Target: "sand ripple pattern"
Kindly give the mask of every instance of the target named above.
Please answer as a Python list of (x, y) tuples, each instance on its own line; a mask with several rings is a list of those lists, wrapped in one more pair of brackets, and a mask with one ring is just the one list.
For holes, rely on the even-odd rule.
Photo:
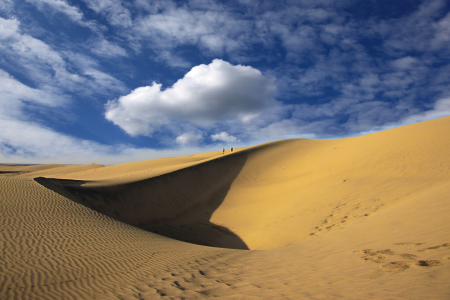
[(183, 246), (183, 252), (176, 247), (179, 242), (150, 233), (112, 219), (71, 201), (43, 187), (30, 179), (13, 177), (0, 177), (1, 190), (0, 195), (0, 235), (2, 242), (0, 283), (0, 294), (5, 295), (7, 299), (24, 299), (24, 295), (31, 293), (33, 298), (46, 299), (79, 299), (95, 295), (102, 294), (126, 278), (132, 279), (140, 269), (158, 269), (168, 264), (194, 256), (199, 255), (199, 251), (207, 253), (216, 249), (187, 244)]
[[(231, 155), (219, 153), (109, 167), (95, 165), (70, 167), (58, 165), (0, 167), (0, 299), (203, 299), (215, 297), (239, 299), (450, 299), (450, 223), (448, 219), (450, 212), (450, 116), (364, 136), (332, 141), (296, 140), (273, 143), (250, 149), (245, 160), (233, 160), (239, 149)], [(134, 219), (136, 212), (152, 208), (147, 201), (135, 200), (130, 211), (124, 212), (128, 202), (140, 193), (162, 196), (156, 201), (161, 207), (176, 208), (202, 198), (207, 205), (184, 206), (185, 215), (171, 215), (173, 211), (165, 212), (174, 223), (162, 229), (169, 230), (200, 215), (207, 221), (230, 229), (245, 241), (251, 250), (225, 249), (189, 244), (140, 229), (93, 210), (43, 186), (34, 180), (38, 176), (56, 179), (57, 183), (86, 200), (106, 200), (101, 195), (109, 194), (116, 204), (103, 203), (106, 208)], [(158, 203), (168, 195), (172, 195), (169, 203)], [(226, 180), (213, 189), (213, 182), (219, 183), (218, 177)], [(218, 202), (210, 203), (211, 195), (216, 195)], [(72, 186), (74, 180), (87, 182)], [(147, 214), (138, 215), (140, 223)], [(198, 176), (199, 184), (191, 178)]]

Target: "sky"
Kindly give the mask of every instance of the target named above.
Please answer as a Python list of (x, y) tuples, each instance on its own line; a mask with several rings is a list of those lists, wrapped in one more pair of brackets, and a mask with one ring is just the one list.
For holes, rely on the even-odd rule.
[(328, 139), (356, 136), (407, 124), (450, 115), (450, 2), (443, 0), (328, 0), (266, 1), (241, 0), (225, 1), (195, 0), (178, 1), (162, 0), (0, 0), (0, 163), (90, 163), (113, 164), (227, 149), (290, 138)]

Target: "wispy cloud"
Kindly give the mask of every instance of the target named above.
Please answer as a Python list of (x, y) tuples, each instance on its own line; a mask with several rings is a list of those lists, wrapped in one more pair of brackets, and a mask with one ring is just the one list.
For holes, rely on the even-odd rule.
[(83, 0), (90, 9), (103, 16), (107, 19), (110, 24), (114, 26), (125, 27), (130, 27), (132, 24), (131, 14), (129, 10), (123, 5), (122, 6), (122, 1), (118, 0)]
[(18, 67), (17, 71), (21, 72), (25, 75), (31, 78), (36, 78), (41, 85), (48, 85), (52, 82), (58, 85), (63, 85), (70, 89), (75, 84), (81, 82), (82, 78), (78, 75), (67, 71), (66, 63), (59, 53), (55, 51), (48, 45), (42, 41), (27, 34), (20, 33), (19, 26), (20, 22), (15, 19), (8, 19), (0, 18), (0, 41), (1, 39), (0, 52)]
[(199, 133), (187, 132), (180, 135), (175, 139), (176, 143), (177, 143), (182, 146), (193, 145), (195, 145), (199, 143), (203, 138), (202, 134)]
[(441, 99), (435, 102), (432, 109), (422, 112), (411, 115), (401, 120), (402, 124), (406, 123), (410, 123), (423, 121), (433, 119), (450, 115), (450, 98), (444, 98), (446, 99)]
[(171, 156), (182, 156), (207, 151), (215, 151), (219, 150), (212, 147), (204, 146), (200, 148), (190, 146), (189, 142), (181, 149), (166, 149), (158, 150), (147, 148), (138, 148), (131, 145), (119, 144), (112, 146), (72, 137), (58, 132), (34, 122), (26, 122), (9, 119), (0, 118), (0, 127), (4, 129), (0, 133), (0, 162), (25, 163), (55, 163), (74, 164), (79, 163), (83, 164), (87, 163), (114, 164), (153, 159)]
[(14, 4), (12, 0), (4, 0), (0, 2), (0, 11), (6, 12), (10, 13), (13, 9), (13, 4)]
[(122, 57), (127, 56), (127, 51), (122, 47), (103, 38), (99, 38), (91, 43), (91, 51), (96, 54), (100, 56), (109, 58), (112, 57)]
[(217, 134), (211, 135), (211, 139), (214, 141), (220, 141), (230, 143), (234, 142), (238, 142), (239, 140), (234, 136), (229, 135), (227, 132), (222, 132)]
[(33, 106), (57, 107), (68, 103), (68, 99), (61, 95), (54, 95), (44, 91), (26, 86), (18, 81), (5, 71), (0, 69), (0, 116), (4, 117), (8, 116), (21, 117), (24, 106), (28, 105)]
[(219, 55), (228, 54), (233, 55), (242, 51), (248, 47), (258, 36), (254, 30), (254, 24), (242, 17), (229, 12), (223, 7), (216, 4), (216, 9), (198, 9), (198, 6), (190, 5), (194, 8), (184, 7), (173, 7), (167, 8), (161, 12), (140, 17), (136, 19), (133, 34), (144, 43), (148, 46), (154, 49), (159, 53), (165, 53), (165, 51), (170, 51), (181, 45), (192, 45), (198, 47), (205, 54), (212, 57)]
[(100, 29), (99, 25), (92, 21), (87, 21), (82, 13), (78, 7), (70, 5), (67, 1), (63, 0), (25, 0), (28, 2), (33, 4), (41, 11), (46, 14), (47, 12), (59, 13), (63, 15), (73, 22), (81, 26), (84, 26), (90, 28), (95, 31), (99, 31)]
[[(82, 3), (65, 0), (25, 0), (24, 6), (5, 0), (0, 3), (3, 14), (0, 20), (0, 90), (0, 115), (9, 133), (0, 133), (0, 152), (9, 157), (45, 157), (46, 153), (58, 154), (36, 139), (25, 140), (26, 133), (44, 136), (43, 141), (55, 143), (54, 151), (74, 155), (71, 149), (90, 157), (99, 152), (105, 157), (118, 157), (127, 154), (137, 156), (151, 151), (144, 146), (180, 149), (227, 142), (250, 143), (293, 137), (332, 137), (347, 136), (441, 116), (450, 115), (448, 107), (450, 92), (450, 16), (448, 3), (443, 0), (420, 0), (400, 9), (396, 3), (366, 1), (356, 5), (354, 1), (312, 0), (276, 2), (192, 0), (184, 1), (158, 0), (154, 1), (86, 0)], [(114, 133), (110, 140), (139, 144), (143, 151), (136, 146), (108, 146), (60, 132), (39, 113), (69, 114), (72, 107), (81, 115), (85, 101), (92, 102), (98, 111), (89, 111), (92, 136), (104, 135), (107, 130)], [(95, 132), (98, 124), (102, 132)]]
[[(95, 68), (97, 63), (92, 59), (86, 58), (77, 61), (76, 57), (82, 57), (83, 55), (74, 53), (60, 52), (54, 49), (46, 43), (27, 34), (21, 33), (19, 28), (20, 22), (15, 19), (6, 19), (0, 18), (0, 41), (2, 41), (0, 48), (1, 54), (11, 62), (10, 67), (16, 72), (21, 73), (37, 84), (40, 88), (48, 90), (52, 89), (61, 93), (64, 91), (85, 91), (89, 94), (88, 90), (116, 90), (119, 88), (123, 88), (123, 84), (111, 76)], [(79, 72), (74, 72), (73, 67), (77, 67)], [(120, 51), (120, 48), (115, 48), (112, 46), (115, 51)], [(69, 62), (75, 62), (75, 65), (69, 65)]]
[(169, 66), (176, 68), (188, 68), (192, 66), (188, 61), (179, 56), (175, 53), (170, 51), (164, 50), (159, 50), (157, 53), (158, 55), (156, 59), (154, 60), (158, 61), (162, 61)]
[[(8, 70), (0, 70), (0, 128), (0, 155), (2, 161), (31, 162), (38, 160), (67, 160), (71, 156), (80, 161), (85, 157), (102, 153), (113, 157), (132, 147), (113, 147), (101, 144), (97, 142), (79, 139), (57, 131), (43, 124), (49, 122), (41, 117), (52, 114), (62, 116), (69, 114), (65, 111), (74, 101), (72, 91), (88, 95), (97, 92), (104, 94), (113, 91), (123, 91), (123, 84), (112, 76), (98, 70), (95, 62), (89, 59), (79, 60), (78, 64), (74, 64), (76, 54), (70, 55), (72, 61), (66, 59), (66, 52), (59, 52), (43, 41), (21, 32), (20, 23), (17, 19), (8, 19), (0, 18), (0, 50), (2, 57), (10, 62), (7, 66)], [(29, 84), (28, 85), (20, 81), (14, 76), (10, 74), (11, 70)]]
[(32, 4), (36, 5), (39, 10), (46, 11), (48, 7), (49, 8), (52, 9), (57, 12), (61, 12), (67, 16), (73, 21), (77, 22), (81, 22), (83, 18), (83, 13), (77, 8), (68, 4), (66, 1), (62, 0), (27, 0), (27, 2), (34, 3)]
[(198, 140), (202, 137), (194, 134), (182, 135), (178, 142), (187, 148), (171, 150), (156, 150), (145, 148), (138, 148), (127, 144), (107, 145), (93, 141), (73, 137), (55, 130), (36, 121), (34, 117), (27, 112), (42, 109), (55, 112), (55, 109), (63, 109), (70, 101), (62, 95), (55, 95), (41, 90), (28, 87), (0, 68), (0, 127), (0, 162), (29, 163), (88, 163), (93, 162), (107, 164), (113, 164), (171, 156), (177, 156), (197, 153), (203, 150), (188, 147), (196, 144), (194, 140)]

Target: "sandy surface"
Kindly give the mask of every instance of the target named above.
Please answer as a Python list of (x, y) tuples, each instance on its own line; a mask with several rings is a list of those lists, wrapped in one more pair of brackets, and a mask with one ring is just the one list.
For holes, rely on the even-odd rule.
[(354, 138), (334, 140), (286, 140), (228, 152), (217, 152), (145, 161), (113, 166), (90, 165), (0, 165), (0, 293), (2, 299), (193, 299), (215, 297), (235, 299), (450, 299), (450, 116)]

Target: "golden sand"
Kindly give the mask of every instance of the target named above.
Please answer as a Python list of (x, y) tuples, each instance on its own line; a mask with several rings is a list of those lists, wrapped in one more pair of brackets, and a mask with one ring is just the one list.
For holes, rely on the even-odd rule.
[(358, 137), (334, 140), (295, 139), (275, 142), (225, 153), (216, 152), (108, 166), (96, 165), (48, 165), (28, 166), (0, 165), (0, 219), (1, 225), (0, 294), (2, 299), (193, 299), (214, 297), (238, 299), (450, 299), (450, 116)]

